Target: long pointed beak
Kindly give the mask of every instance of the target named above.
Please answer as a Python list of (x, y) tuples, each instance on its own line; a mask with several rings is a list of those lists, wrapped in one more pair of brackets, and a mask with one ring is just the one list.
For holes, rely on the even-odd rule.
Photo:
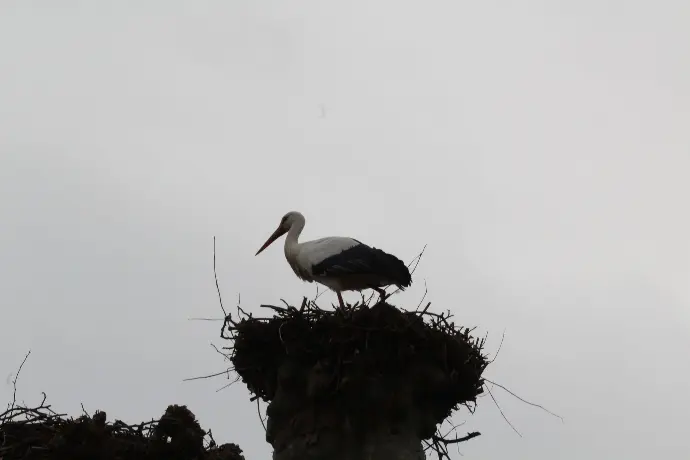
[(281, 236), (287, 232), (287, 231), (279, 227), (266, 241), (263, 245), (257, 252), (255, 256), (259, 254), (264, 250), (277, 239)]

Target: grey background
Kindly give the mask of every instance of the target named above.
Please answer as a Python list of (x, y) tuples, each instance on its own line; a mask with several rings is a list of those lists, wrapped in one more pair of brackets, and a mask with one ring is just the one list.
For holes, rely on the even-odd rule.
[[(79, 414), (81, 405), (132, 422), (159, 416), (169, 403), (187, 403), (218, 440), (239, 442), (249, 459), (267, 458), (270, 452), (253, 403), (241, 383), (217, 393), (225, 379), (182, 383), (182, 379), (222, 370), (224, 364), (208, 344), (217, 340), (218, 323), (188, 321), (189, 317), (219, 316), (212, 271), (212, 235), (217, 235), (220, 284), (229, 307), (241, 292), (244, 308), (314, 295), (315, 287), (296, 280), (278, 246), (255, 258), (254, 253), (288, 210), (301, 210), (308, 219), (304, 237), (350, 235), (410, 260), (426, 242), (429, 246), (411, 289), (393, 301), (414, 308), (427, 282), (435, 309), (452, 309), (460, 321), (489, 333), (489, 351), (495, 351), (505, 328), (506, 343), (486, 375), (565, 417), (565, 424), (496, 389), (494, 395), (523, 438), (512, 432), (488, 396), (481, 399), (476, 416), (457, 415), (461, 432), (479, 430), (485, 434), (460, 448), (468, 459), (687, 459), (690, 299), (689, 186), (690, 152), (690, 3), (683, 1), (473, 2), (325, 1), (157, 1), (64, 1), (5, 1), (0, 4), (0, 364), (3, 401), (11, 398), (11, 377), (28, 348), (33, 351), (20, 380), (19, 398), (34, 404), (45, 390), (56, 410)], [(336, 302), (329, 292), (320, 300)]]

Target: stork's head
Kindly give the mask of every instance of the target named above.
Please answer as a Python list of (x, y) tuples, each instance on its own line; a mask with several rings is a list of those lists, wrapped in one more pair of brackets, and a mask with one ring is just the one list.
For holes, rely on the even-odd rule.
[(295, 225), (300, 223), (304, 225), (305, 220), (303, 215), (296, 211), (291, 211), (283, 216), (278, 227), (270, 237), (266, 241), (261, 248), (257, 251), (256, 256), (260, 253), (281, 236), (286, 233)]

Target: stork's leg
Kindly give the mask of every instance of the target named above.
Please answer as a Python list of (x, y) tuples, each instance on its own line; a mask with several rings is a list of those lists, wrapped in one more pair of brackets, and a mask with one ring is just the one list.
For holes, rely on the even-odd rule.
[(378, 293), (380, 297), (379, 300), (379, 302), (385, 302), (389, 295), (387, 295), (384, 289), (380, 288), (374, 288)]
[(340, 291), (336, 291), (340, 305), (341, 309), (345, 309), (345, 305)]

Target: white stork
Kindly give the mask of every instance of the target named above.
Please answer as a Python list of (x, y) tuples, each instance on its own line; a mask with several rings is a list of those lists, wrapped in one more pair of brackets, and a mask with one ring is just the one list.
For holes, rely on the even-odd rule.
[(386, 296), (382, 287), (395, 285), (402, 290), (411, 285), (411, 275), (406, 265), (396, 257), (362, 243), (356, 239), (344, 237), (328, 237), (302, 243), (298, 243), (298, 239), (305, 225), (305, 217), (299, 212), (293, 211), (287, 213), (282, 219), (278, 227), (257, 252), (256, 256), (283, 234), (287, 233), (284, 248), (285, 256), (297, 277), (307, 282), (315, 281), (329, 288), (337, 293), (341, 308), (345, 306), (341, 293), (342, 291), (372, 289), (376, 290), (384, 300)]

